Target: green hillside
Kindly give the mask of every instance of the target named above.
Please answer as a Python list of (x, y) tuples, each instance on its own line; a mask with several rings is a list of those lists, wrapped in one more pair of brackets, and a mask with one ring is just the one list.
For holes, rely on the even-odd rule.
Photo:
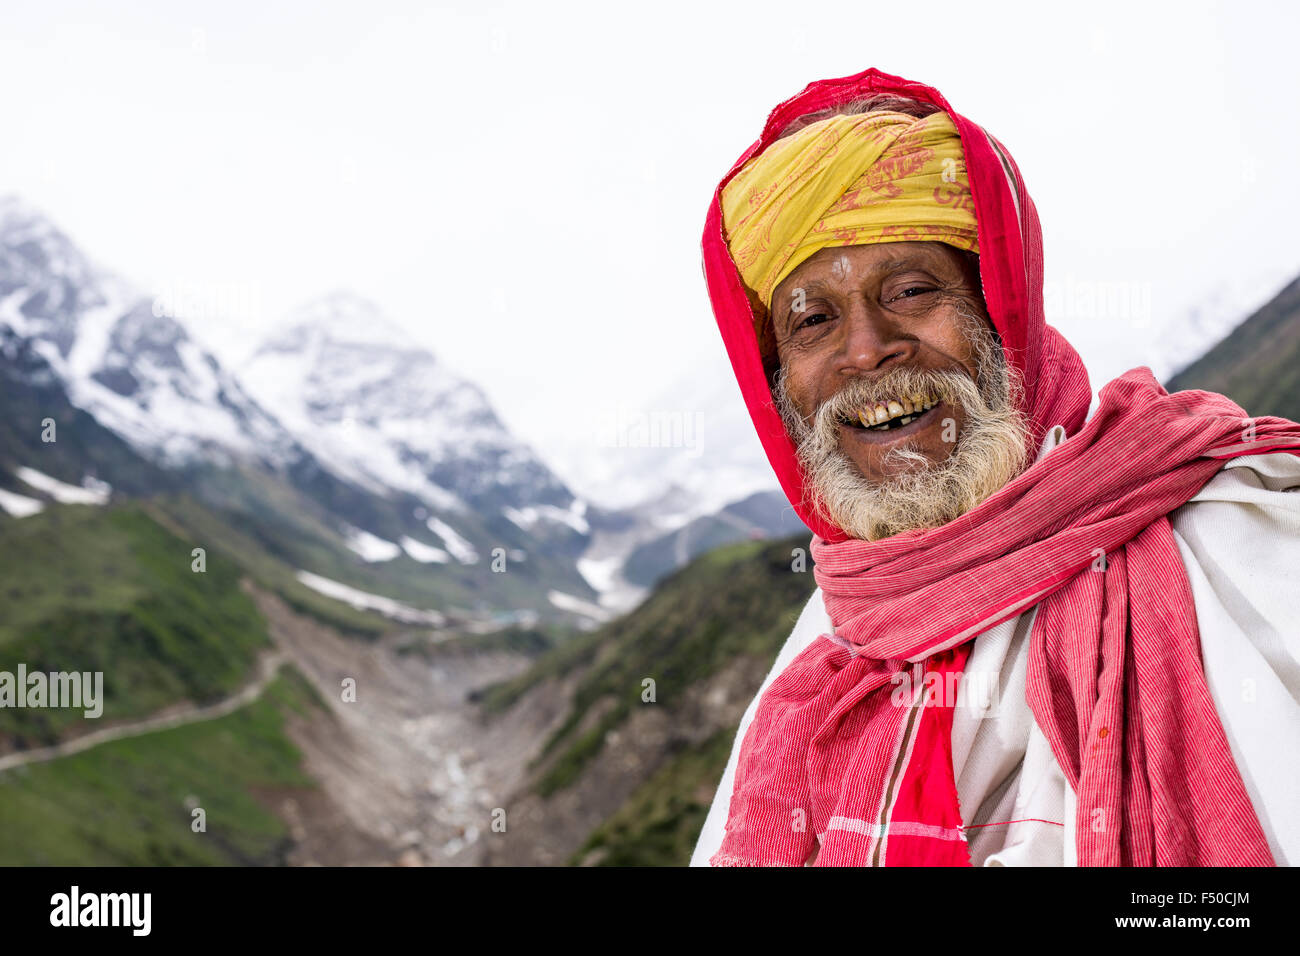
[[(270, 788), (312, 788), (316, 784), (299, 770), (300, 754), (283, 732), (286, 715), (321, 707), (314, 691), (296, 670), (286, 668), (259, 699), (226, 717), (104, 744), (80, 754), (0, 773), (0, 865), (262, 865), (282, 863), (291, 842), (284, 823), (254, 795)], [(206, 830), (196, 833), (192, 827), (194, 805), (204, 809)]]
[(729, 726), (716, 730), (703, 746), (685, 750), (674, 757), (635, 791), (619, 810), (597, 828), (568, 862), (573, 865), (591, 864), (605, 866), (682, 866), (688, 863), (706, 818), (733, 744), (737, 727)]
[(1171, 378), (1167, 384), (1169, 392), (1191, 389), (1219, 392), (1229, 397), (1253, 416), (1270, 415), (1300, 421), (1300, 279), (1299, 277), (1201, 358)]
[(63, 736), (88, 732), (113, 721), (150, 714), (169, 704), (185, 700), (201, 704), (226, 696), (248, 680), (258, 651), (270, 646), (265, 624), (247, 595), (239, 588), (240, 568), (217, 550), (208, 551), (204, 573), (192, 571), (192, 540), (178, 536), (152, 519), (138, 503), (123, 503), (102, 508), (87, 506), (54, 506), (24, 519), (0, 519), (0, 576), (5, 598), (0, 604), (0, 671), (15, 672), (21, 662), (29, 671), (103, 671), (103, 716), (88, 720), (81, 710), (48, 708), (0, 708), (0, 739), (26, 749), (50, 743)]
[[(739, 720), (720, 727), (691, 726), (684, 709), (684, 699), (706, 679), (734, 682), (731, 698), (748, 704), (815, 587), (811, 563), (801, 572), (792, 570), (792, 549), (807, 549), (807, 534), (775, 542), (740, 542), (708, 552), (666, 579), (640, 607), (594, 631), (574, 637), (543, 655), (519, 678), (490, 687), (476, 697), (488, 714), (503, 712), (547, 679), (567, 675), (577, 679), (568, 718), (545, 743), (537, 761), (533, 791), (544, 799), (578, 785), (604, 747), (609, 733), (623, 726), (635, 708), (650, 706), (642, 701), (643, 679), (655, 680), (656, 701), (683, 730), (662, 752), (641, 754), (652, 768), (630, 801), (595, 830), (584, 849), (601, 849), (602, 860), (628, 865), (685, 865), (723, 769)], [(587, 729), (579, 730), (592, 711), (603, 714)], [(708, 738), (702, 746), (690, 741)]]
[[(151, 715), (182, 701), (202, 705), (225, 698), (251, 680), (259, 653), (271, 646), (264, 619), (240, 585), (243, 575), (265, 576), (292, 594), (285, 570), (264, 557), (245, 568), (219, 546), (207, 546), (203, 572), (193, 570), (194, 535), (152, 504), (128, 501), (102, 507), (55, 505), (22, 520), (0, 517), (0, 573), (5, 599), (0, 605), (0, 670), (103, 672), (103, 715), (93, 720), (74, 708), (0, 708), (0, 752), (31, 749)], [(299, 768), (300, 756), (283, 730), (288, 713), (327, 712), (299, 672), (286, 667), (255, 701), (223, 717), (100, 744), (84, 752), (0, 771), (0, 865), (282, 864), (291, 843), (281, 820), (256, 796), (261, 792), (316, 786)], [(207, 813), (207, 832), (192, 831), (189, 801)], [(354, 611), (321, 599), (320, 614), (348, 618)], [(185, 510), (190, 517), (208, 514), (192, 502)]]

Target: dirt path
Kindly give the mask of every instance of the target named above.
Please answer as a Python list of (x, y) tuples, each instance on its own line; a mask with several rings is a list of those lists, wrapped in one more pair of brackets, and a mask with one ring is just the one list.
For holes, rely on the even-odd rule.
[(212, 704), (201, 706), (184, 704), (168, 709), (168, 713), (131, 722), (119, 724), (47, 747), (21, 751), (0, 756), (0, 772), (27, 765), (45, 762), (83, 752), (107, 742), (154, 733), (189, 724), (223, 717), (253, 701), (265, 690), (287, 658), (280, 650), (264, 653), (259, 663), (259, 673), (252, 681), (230, 696)]

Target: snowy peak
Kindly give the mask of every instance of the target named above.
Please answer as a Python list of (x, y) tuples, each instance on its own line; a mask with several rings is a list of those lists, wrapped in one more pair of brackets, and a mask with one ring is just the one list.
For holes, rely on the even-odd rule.
[(164, 464), (182, 465), (197, 459), (224, 461), (231, 454), (241, 458), (260, 460), (272, 466), (284, 466), (298, 459), (299, 450), (286, 431), (246, 393), (240, 383), (209, 353), (202, 349), (175, 318), (157, 314), (151, 302), (141, 300), (112, 324), (106, 336), (100, 358), (87, 379), (74, 378), (70, 387), (76, 401), (139, 449), (148, 451)]
[[(393, 587), (430, 587), (441, 599), (453, 594), (487, 608), (530, 600), (546, 609), (548, 592), (586, 593), (575, 559), (589, 537), (582, 506), (524, 442), (504, 428), (481, 389), (453, 372), (368, 299), (338, 291), (296, 309), (249, 361), (247, 382), (226, 369), (158, 299), (97, 268), (49, 218), (12, 198), (0, 201), (0, 373), (10, 409), (23, 414), (19, 401), (33, 394), (43, 410), (53, 394), (87, 414), (77, 435), (97, 435), (86, 422), (104, 430), (94, 444), (94, 469), (75, 459), (84, 450), (73, 441), (51, 446), (71, 461), (46, 455), (38, 476), (27, 456), (7, 453), (0, 476), (0, 511), (34, 512), (48, 496), (104, 497), (105, 489), (76, 490), (103, 465), (127, 495), (171, 486), (173, 470), (199, 479), (193, 490), (210, 507), (273, 524), (265, 533), (286, 552), (314, 559), (319, 547), (348, 548), (368, 569), (393, 562)], [(490, 598), (468, 575), (485, 568), (499, 547), (524, 570)], [(307, 516), (311, 527), (333, 527), (340, 539), (302, 544), (302, 521)], [(440, 564), (455, 572), (430, 585), (429, 571)], [(290, 492), (270, 503), (262, 496), (268, 486)], [(237, 467), (209, 482), (208, 466)], [(264, 514), (284, 505), (284, 518)]]
[(448, 368), (380, 312), (372, 302), (348, 293), (334, 293), (296, 310), (240, 370), (251, 393), (287, 426), (294, 436), (333, 471), (374, 490), (402, 490), (439, 509), (471, 507), (493, 513), (543, 504), (567, 510), (574, 497), (532, 450), (504, 427), (481, 389)]
[(122, 283), (113, 282), (99, 272), (70, 239), (39, 211), (13, 196), (0, 198), (0, 320), (25, 337), (40, 338), (52, 344), (60, 356), (67, 357), (72, 348), (85, 315), (96, 311), (116, 308), (127, 293)]
[(252, 390), (301, 429), (322, 423), (400, 421), (436, 415), (455, 406), (457, 418), (491, 428), (501, 427), (480, 389), (444, 368), (431, 353), (415, 344), (409, 335), (383, 315), (374, 303), (353, 294), (340, 292), (318, 299), (293, 312), (246, 363), (241, 372)]
[(0, 245), (5, 251), (6, 281), (30, 280), (34, 283), (58, 278), (75, 287), (94, 289), (102, 276), (67, 236), (43, 213), (17, 197), (11, 195), (0, 197)]
[(181, 371), (181, 380), (175, 383), (182, 390), (189, 391), (183, 375), (188, 371), (182, 352), (189, 343), (189, 337), (179, 323), (169, 317), (155, 315), (148, 302), (137, 303), (107, 330), (107, 337), (92, 378), (121, 396), (130, 397), (139, 394), (143, 384), (137, 373), (141, 371), (141, 366), (147, 366), (161, 373)]
[(0, 323), (27, 341), (61, 380), (72, 403), (86, 411), (152, 461), (167, 465), (182, 465), (198, 459), (228, 461), (232, 455), (283, 466), (300, 452), (282, 427), (256, 405), (213, 356), (199, 347), (182, 324), (123, 280), (96, 268), (71, 240), (45, 216), (13, 196), (0, 200)]
[(329, 473), (383, 498), (406, 491), (437, 511), (473, 508), (505, 520), (502, 509), (549, 506), (566, 511), (575, 499), (529, 447), (506, 430), (480, 388), (448, 369), (368, 299), (340, 290), (305, 303), (248, 361), (242, 383), (192, 338), (183, 323), (119, 278), (99, 270), (49, 218), (14, 197), (0, 200), (0, 323), (28, 342), (64, 384), (69, 398), (155, 463), (177, 468), (200, 460), (225, 465), (234, 460), (257, 460), (279, 471), (292, 466), (310, 450)]
[(415, 351), (408, 334), (387, 318), (373, 301), (347, 291), (337, 291), (306, 303), (291, 313), (279, 331), (268, 338), (260, 351), (291, 352), (310, 352), (329, 347), (344, 348), (364, 347), (402, 351)]

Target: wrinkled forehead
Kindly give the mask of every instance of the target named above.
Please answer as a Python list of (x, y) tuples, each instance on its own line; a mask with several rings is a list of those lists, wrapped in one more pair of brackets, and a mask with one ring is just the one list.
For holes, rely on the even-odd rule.
[(798, 265), (776, 288), (773, 295), (771, 311), (774, 315), (802, 289), (806, 295), (816, 291), (825, 291), (835, 284), (856, 280), (866, 280), (911, 268), (960, 271), (965, 279), (973, 278), (978, 289), (978, 254), (940, 241), (908, 240), (889, 243), (870, 243), (827, 247), (819, 250)]

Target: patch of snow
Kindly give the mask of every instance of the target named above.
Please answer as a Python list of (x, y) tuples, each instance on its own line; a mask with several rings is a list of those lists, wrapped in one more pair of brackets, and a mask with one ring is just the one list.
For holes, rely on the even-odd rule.
[(372, 563), (393, 560), (401, 554), (403, 549), (398, 545), (363, 530), (357, 529), (351, 529), (347, 536), (347, 546), (366, 561)]
[(502, 509), (502, 514), (524, 531), (531, 531), (539, 516), (535, 508), (516, 509), (508, 506)]
[(702, 509), (692, 509), (687, 511), (671, 514), (656, 515), (652, 517), (652, 523), (663, 532), (674, 531), (680, 529), (698, 518), (711, 513)]
[(614, 554), (600, 559), (586, 558), (579, 559), (577, 563), (577, 570), (591, 586), (595, 590), (600, 593), (609, 591), (615, 587), (617, 579), (625, 560), (623, 554)]
[(587, 601), (567, 593), (552, 589), (547, 595), (552, 604), (561, 609), (585, 616), (597, 621), (604, 621), (609, 619), (611, 615), (606, 609)]
[(21, 518), (33, 515), (43, 510), (45, 506), (44, 502), (0, 489), (0, 508), (13, 517)]
[(474, 563), (479, 560), (478, 553), (468, 541), (446, 523), (432, 516), (427, 519), (426, 526), (443, 540), (446, 550), (459, 561), (465, 564)]
[(67, 358), (67, 370), (74, 380), (87, 379), (95, 372), (106, 355), (113, 326), (127, 309), (129, 304), (116, 297), (110, 297), (105, 303), (88, 309), (78, 318), (77, 335)]
[(427, 545), (409, 537), (403, 537), (400, 542), (401, 546), (412, 559), (422, 563), (448, 563), (451, 559), (449, 554), (441, 549)]
[(395, 600), (366, 592), (300, 569), (295, 573), (298, 580), (311, 589), (361, 610), (374, 610), (392, 619), (405, 623), (439, 626), (445, 623), (445, 617), (438, 611), (416, 609)]
[(110, 487), (104, 482), (95, 481), (92, 487), (80, 487), (68, 484), (28, 467), (20, 467), (15, 472), (16, 476), (30, 486), (49, 495), (60, 503), (73, 504), (104, 505), (109, 499)]
[(21, 312), (21, 305), (30, 297), (31, 291), (24, 286), (19, 286), (15, 291), (0, 299), (0, 323), (7, 325), (19, 336), (26, 338), (31, 336), (33, 323)]
[(581, 534), (590, 533), (590, 526), (585, 517), (586, 503), (575, 499), (568, 510), (552, 505), (539, 505), (520, 508), (504, 507), (501, 513), (523, 530), (530, 531), (541, 519), (568, 525)]

